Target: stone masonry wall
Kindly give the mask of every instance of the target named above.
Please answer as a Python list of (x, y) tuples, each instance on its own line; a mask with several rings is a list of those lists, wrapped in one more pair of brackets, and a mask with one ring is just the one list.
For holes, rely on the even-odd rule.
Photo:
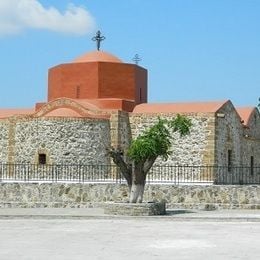
[[(159, 157), (155, 163), (162, 165), (201, 165), (205, 164), (209, 165), (214, 164), (214, 133), (215, 121), (214, 114), (208, 114), (189, 114), (185, 116), (191, 118), (192, 122), (192, 127), (189, 135), (182, 137), (177, 133), (173, 133), (172, 152), (167, 161), (163, 161)], [(177, 115), (173, 114), (131, 114), (130, 119), (131, 129), (133, 138), (137, 137), (140, 134), (146, 129), (158, 121), (158, 115), (162, 118), (172, 119)]]
[(124, 151), (126, 151), (130, 144), (131, 138), (131, 129), (129, 119), (129, 113), (124, 111), (117, 111), (111, 113), (110, 121), (111, 141), (111, 145), (114, 147), (119, 147)]
[[(54, 183), (50, 184), (44, 183), (40, 184), (36, 183), (0, 183), (0, 207), (85, 207), (102, 206), (103, 203), (113, 201), (118, 202), (127, 201), (128, 197), (128, 190), (126, 185), (114, 184), (64, 184)], [(147, 185), (145, 190), (144, 201), (165, 201), (167, 208), (183, 208), (206, 209), (211, 207), (216, 208), (226, 208), (260, 209), (260, 186), (217, 186), (213, 185), (207, 186), (197, 186), (151, 185)]]
[(231, 150), (231, 165), (236, 166), (243, 165), (242, 160), (243, 134), (243, 130), (242, 125), (240, 121), (240, 118), (237, 113), (230, 100), (226, 105), (219, 110), (217, 114), (216, 127), (216, 165), (223, 166), (228, 166), (228, 150)]
[(260, 166), (260, 115), (256, 108), (253, 114), (252, 114), (248, 123), (246, 127), (244, 127), (243, 138), (243, 143), (242, 160), (244, 165), (246, 165), (250, 166), (251, 156), (254, 158), (254, 165), (256, 165)]
[[(8, 162), (4, 156), (0, 158), (1, 162), (18, 163), (38, 163), (38, 153), (45, 153), (47, 156), (47, 163), (52, 164), (109, 164), (109, 159), (106, 155), (106, 148), (110, 146), (110, 129), (109, 121), (104, 119), (81, 119), (47, 118), (18, 118), (11, 126), (9, 125), (9, 142), (9, 150), (6, 146), (3, 153), (8, 153)], [(7, 137), (5, 133), (3, 137)]]
[(8, 120), (1, 120), (0, 123), (0, 162), (7, 162), (8, 160), (8, 147), (9, 143), (8, 142), (9, 138), (8, 136), (9, 132), (8, 125), (9, 125), (7, 121)]

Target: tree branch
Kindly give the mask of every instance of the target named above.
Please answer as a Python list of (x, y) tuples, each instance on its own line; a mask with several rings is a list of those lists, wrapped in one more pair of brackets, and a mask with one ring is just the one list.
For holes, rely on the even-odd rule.
[(114, 150), (116, 149), (112, 148), (108, 150), (109, 155), (112, 157), (113, 161), (119, 168), (123, 176), (126, 180), (129, 187), (133, 186), (132, 185), (132, 169), (131, 165), (127, 164), (124, 160), (122, 155), (123, 155), (122, 151), (120, 149)]
[(153, 165), (158, 156), (154, 156), (150, 158), (145, 161), (143, 168), (143, 170), (145, 174), (146, 175), (149, 171)]

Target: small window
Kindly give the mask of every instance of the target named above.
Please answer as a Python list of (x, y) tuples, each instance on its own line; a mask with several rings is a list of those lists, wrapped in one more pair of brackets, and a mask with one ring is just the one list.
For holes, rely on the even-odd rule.
[(252, 176), (254, 173), (254, 158), (252, 155), (250, 158), (250, 172)]
[(228, 150), (228, 171), (230, 172), (231, 171), (232, 161), (232, 150)]
[(46, 164), (46, 160), (47, 162), (46, 158), (46, 154), (39, 154), (38, 161), (39, 164)]

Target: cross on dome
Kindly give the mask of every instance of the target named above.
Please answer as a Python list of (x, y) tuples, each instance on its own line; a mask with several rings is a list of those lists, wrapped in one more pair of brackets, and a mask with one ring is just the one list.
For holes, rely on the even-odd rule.
[(105, 37), (103, 36), (101, 36), (101, 32), (98, 30), (96, 34), (97, 35), (93, 37), (92, 40), (95, 41), (96, 41), (97, 47), (98, 52), (100, 49), (100, 45), (101, 41), (105, 40)]
[(132, 59), (135, 63), (137, 66), (141, 60), (142, 60), (138, 54), (135, 54), (134, 58)]

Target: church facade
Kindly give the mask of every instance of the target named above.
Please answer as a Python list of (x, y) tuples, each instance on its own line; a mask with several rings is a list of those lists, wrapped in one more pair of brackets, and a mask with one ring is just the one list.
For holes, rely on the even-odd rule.
[(124, 63), (120, 59), (109, 53), (102, 51), (92, 51), (78, 58), (69, 63), (56, 66), (49, 70), (48, 93), (48, 101), (41, 103), (37, 103), (33, 109), (0, 109), (0, 163), (11, 164), (56, 164), (69, 165), (74, 164), (97, 165), (109, 165), (111, 161), (107, 153), (107, 147), (120, 147), (124, 152), (128, 148), (132, 138), (137, 136), (148, 127), (155, 123), (158, 117), (167, 118), (173, 118), (180, 113), (192, 119), (192, 126), (190, 135), (180, 138), (175, 132), (172, 147), (172, 153), (167, 161), (162, 161), (159, 157), (156, 163), (162, 165), (188, 165), (251, 166), (260, 165), (260, 115), (258, 109), (254, 107), (236, 108), (230, 100), (206, 102), (168, 103), (155, 104), (147, 103), (147, 70), (135, 64)]

